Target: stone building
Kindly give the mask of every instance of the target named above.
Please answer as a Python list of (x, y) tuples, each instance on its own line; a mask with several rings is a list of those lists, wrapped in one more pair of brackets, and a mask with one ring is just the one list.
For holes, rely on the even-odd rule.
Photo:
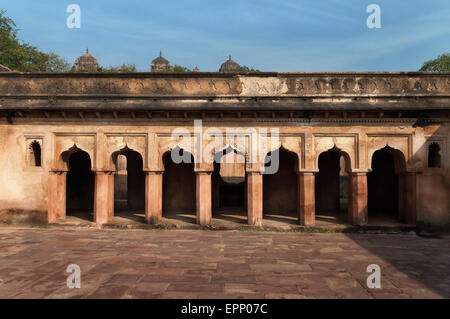
[[(0, 74), (0, 210), (17, 214), (40, 211), (51, 224), (72, 214), (84, 213), (99, 224), (109, 223), (120, 210), (140, 211), (148, 222), (156, 223), (173, 211), (191, 216), (198, 224), (205, 225), (229, 211), (251, 225), (264, 225), (269, 218), (287, 217), (298, 224), (311, 226), (319, 219), (332, 219), (337, 222), (357, 225), (376, 224), (387, 220), (409, 225), (421, 223), (442, 227), (450, 226), (450, 73), (262, 73), (242, 75), (233, 73), (69, 73), (64, 74), (4, 72)], [(275, 161), (280, 165), (270, 172)], [(180, 162), (173, 154), (181, 156), (184, 160)]]
[(74, 67), (75, 71), (80, 72), (96, 72), (99, 66), (97, 59), (91, 55), (89, 53), (88, 49), (86, 49), (86, 53), (75, 60)]
[(166, 70), (170, 67), (170, 62), (162, 56), (162, 52), (160, 50), (160, 56), (153, 60), (151, 64), (151, 72), (162, 72)]
[(219, 70), (219, 72), (237, 72), (240, 67), (240, 65), (231, 58), (231, 55), (230, 55), (228, 60), (224, 62), (221, 66)]

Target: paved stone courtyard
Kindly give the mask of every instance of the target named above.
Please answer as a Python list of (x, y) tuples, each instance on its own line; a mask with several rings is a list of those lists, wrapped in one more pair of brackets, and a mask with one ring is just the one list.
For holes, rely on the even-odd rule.
[[(410, 233), (404, 234), (329, 234), (286, 232), (205, 231), (197, 230), (119, 230), (43, 228), (26, 228), (6, 227), (0, 229), (0, 298), (352, 298), (450, 298), (450, 238), (423, 238)], [(369, 289), (366, 285), (366, 267), (370, 264), (378, 264), (382, 270), (381, 289)], [(78, 264), (81, 268), (81, 289), (69, 289), (66, 285), (68, 264)]]

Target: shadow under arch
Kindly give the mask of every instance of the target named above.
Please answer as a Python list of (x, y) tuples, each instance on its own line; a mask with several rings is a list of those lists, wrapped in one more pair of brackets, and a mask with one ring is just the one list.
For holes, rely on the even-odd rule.
[(268, 153), (265, 157), (265, 168), (263, 176), (263, 220), (297, 225), (299, 224), (299, 213), (298, 209), (299, 205), (299, 185), (297, 172), (299, 163), (299, 159), (297, 154), (280, 146), (280, 147)]
[[(164, 169), (163, 176), (163, 189), (162, 212), (163, 218), (174, 219), (189, 223), (196, 224), (196, 178), (194, 157), (190, 152), (186, 151), (178, 146), (173, 149), (166, 151), (162, 156), (162, 164)], [(183, 157), (190, 159), (188, 163), (181, 161), (180, 163), (180, 158), (172, 159), (172, 152), (175, 152)]]
[(143, 160), (143, 156), (138, 152), (125, 146), (125, 147), (111, 154), (111, 159), (112, 165), (115, 169), (114, 180), (114, 215), (141, 222), (145, 222), (145, 174), (143, 170), (144, 165)]
[(346, 224), (350, 222), (349, 218), (350, 214), (349, 199), (351, 195), (350, 179), (351, 169), (351, 160), (348, 153), (335, 146), (334, 147), (319, 154), (317, 161), (318, 172), (315, 176), (315, 200), (316, 220), (320, 221), (324, 221), (337, 224)]
[(60, 155), (67, 168), (66, 185), (66, 211), (65, 216), (75, 216), (88, 221), (93, 221), (94, 198), (95, 186), (95, 175), (92, 169), (92, 162), (88, 153), (74, 145), (74, 146)]
[(214, 153), (214, 169), (212, 175), (212, 214), (213, 218), (221, 219), (232, 222), (246, 224), (247, 222), (247, 181), (245, 168), (246, 162), (245, 154), (230, 145), (228, 145)]
[(367, 174), (368, 196), (368, 218), (369, 224), (397, 224), (404, 221), (405, 215), (406, 186), (405, 184), (406, 162), (404, 154), (400, 151), (387, 145), (385, 147), (374, 152), (371, 159), (371, 172)]

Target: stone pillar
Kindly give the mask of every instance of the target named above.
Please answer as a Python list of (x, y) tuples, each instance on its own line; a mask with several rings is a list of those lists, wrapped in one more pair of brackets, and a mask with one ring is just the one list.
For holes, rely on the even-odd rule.
[(368, 202), (367, 179), (367, 172), (350, 172), (349, 189), (349, 200), (348, 213), (349, 223), (353, 225), (364, 225), (368, 223)]
[(110, 180), (111, 172), (107, 171), (95, 171), (95, 180), (94, 217), (94, 221), (99, 225), (109, 222), (110, 210)]
[(247, 206), (248, 220), (248, 224), (254, 226), (262, 226), (263, 210), (263, 181), (263, 177), (261, 172), (247, 172)]
[(212, 215), (212, 203), (211, 196), (212, 198), (211, 179), (211, 172), (203, 171), (201, 172), (196, 172), (196, 214), (197, 224), (204, 226), (211, 223)]
[(299, 203), (299, 221), (301, 225), (306, 226), (315, 226), (315, 179), (314, 172), (298, 172), (298, 181)]
[(148, 223), (157, 224), (161, 221), (162, 215), (162, 206), (163, 186), (162, 184), (163, 180), (163, 171), (146, 171), (145, 194), (145, 218)]
[(108, 221), (110, 221), (113, 219), (114, 215), (114, 204), (115, 200), (114, 191), (114, 184), (115, 174), (116, 173), (112, 172), (108, 176), (109, 181), (107, 182), (109, 183), (108, 188), (109, 191), (108, 200), (109, 207), (108, 212)]
[(57, 222), (61, 218), (65, 218), (66, 214), (66, 181), (67, 171), (49, 171), (48, 188), (48, 210), (47, 208), (48, 216), (48, 222), (53, 223)]
[(417, 197), (416, 199), (417, 194), (416, 189), (416, 172), (407, 172), (405, 175), (404, 189), (405, 191), (404, 195), (405, 199), (405, 210), (404, 219), (406, 224), (415, 225), (416, 223), (416, 203)]

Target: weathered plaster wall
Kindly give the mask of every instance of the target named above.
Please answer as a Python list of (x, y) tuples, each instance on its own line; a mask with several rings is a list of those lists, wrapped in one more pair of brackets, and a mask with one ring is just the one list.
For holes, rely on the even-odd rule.
[[(273, 127), (279, 129), (280, 143), (298, 157), (298, 169), (305, 171), (316, 171), (319, 154), (335, 146), (349, 155), (352, 171), (370, 170), (370, 159), (374, 151), (387, 145), (402, 151), (406, 161), (408, 170), (417, 171), (417, 197), (418, 221), (423, 221), (437, 225), (450, 225), (450, 128), (449, 124), (431, 125), (424, 128), (414, 128), (408, 123), (386, 123), (348, 124), (342, 123), (336, 124), (320, 122), (314, 123), (277, 122), (269, 123), (225, 121), (207, 122), (203, 126), (215, 126), (223, 131), (228, 127), (246, 126), (253, 125), (257, 127)], [(154, 124), (149, 126), (115, 125), (102, 125), (85, 123), (45, 125), (37, 124), (32, 125), (0, 124), (0, 194), (0, 210), (47, 210), (47, 187), (48, 171), (52, 169), (64, 169), (60, 154), (75, 145), (89, 153), (94, 169), (107, 169), (111, 159), (111, 153), (121, 149), (126, 145), (139, 151), (143, 159), (145, 169), (161, 170), (161, 159), (163, 152), (178, 145), (178, 141), (171, 141), (170, 132), (178, 126), (183, 126), (192, 130), (192, 123), (182, 122), (171, 126)], [(26, 166), (26, 147), (27, 138), (38, 138), (42, 138), (43, 167), (39, 168)], [(442, 144), (442, 169), (427, 169), (427, 142), (436, 140)], [(260, 164), (246, 163), (246, 171), (257, 170)], [(197, 165), (195, 169), (211, 169), (205, 164)], [(279, 144), (273, 143), (273, 149), (279, 148)], [(235, 148), (243, 147), (235, 144)], [(205, 138), (204, 145), (209, 140)], [(108, 139), (112, 135), (117, 137)]]

